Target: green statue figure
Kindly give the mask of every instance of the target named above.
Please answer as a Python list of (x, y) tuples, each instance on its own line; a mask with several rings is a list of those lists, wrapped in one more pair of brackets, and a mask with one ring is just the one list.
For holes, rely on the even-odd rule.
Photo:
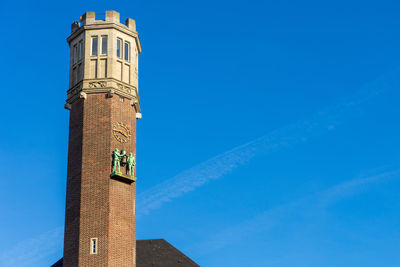
[(120, 169), (120, 159), (122, 156), (119, 152), (118, 148), (117, 147), (113, 153), (113, 171), (116, 172), (117, 167), (118, 169), (119, 174), (121, 172)]
[(128, 168), (128, 172), (130, 176), (134, 176), (134, 167), (136, 163), (135, 161), (135, 157), (133, 157), (133, 153), (130, 153), (127, 159)]
[(124, 148), (122, 148), (120, 155), (120, 165), (125, 166), (127, 164), (127, 160), (126, 149)]

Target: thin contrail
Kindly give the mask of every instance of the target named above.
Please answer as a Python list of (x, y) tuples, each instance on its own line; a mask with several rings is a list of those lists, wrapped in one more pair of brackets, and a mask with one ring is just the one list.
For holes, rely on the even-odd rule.
[(346, 120), (346, 119), (359, 117), (362, 105), (368, 102), (377, 95), (392, 88), (399, 88), (399, 71), (397, 70), (365, 86), (360, 90), (350, 99), (316, 113), (311, 117), (270, 133), (245, 144), (241, 145), (214, 157), (178, 174), (175, 176), (149, 189), (138, 195), (137, 202), (138, 209), (137, 214), (138, 217), (162, 206), (162, 204), (193, 190), (211, 180), (220, 178), (251, 159), (258, 154), (271, 153), (279, 149), (297, 144), (298, 143), (305, 142), (309, 139), (323, 134), (333, 129)]
[[(225, 152), (184, 171), (160, 184), (153, 187), (138, 195), (137, 212), (138, 217), (162, 206), (162, 204), (193, 190), (211, 180), (220, 178), (239, 166), (244, 164), (258, 154), (265, 153), (271, 153), (282, 148), (306, 141), (310, 138), (320, 135), (333, 129), (346, 118), (359, 116), (361, 105), (379, 94), (392, 88), (399, 88), (400, 71), (396, 70), (374, 82), (367, 85), (350, 100), (342, 102), (335, 106), (318, 112), (308, 119), (293, 124)], [(38, 237), (22, 241), (8, 250), (0, 253), (0, 266), (30, 266), (37, 261), (57, 252), (62, 245), (62, 226), (42, 234)]]
[(259, 214), (250, 219), (225, 229), (218, 233), (208, 237), (204, 241), (195, 245), (197, 250), (202, 254), (213, 253), (217, 250), (240, 241), (251, 235), (263, 233), (282, 223), (282, 221), (285, 217), (292, 216), (298, 212), (306, 213), (308, 211), (314, 209), (321, 210), (342, 199), (353, 195), (367, 186), (394, 178), (400, 177), (400, 169), (395, 170), (388, 171), (375, 175), (353, 179), (340, 183), (329, 188), (306, 196), (291, 202), (274, 207)]

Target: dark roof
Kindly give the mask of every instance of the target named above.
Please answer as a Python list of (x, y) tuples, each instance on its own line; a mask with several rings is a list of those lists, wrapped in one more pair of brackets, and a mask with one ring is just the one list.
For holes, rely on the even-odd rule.
[(165, 240), (163, 239), (153, 239), (149, 240), (137, 240), (137, 252), (136, 250), (137, 257), (136, 259), (137, 263), (137, 267), (199, 267), (199, 265), (194, 262), (189, 258)]
[[(137, 240), (136, 245), (136, 250), (137, 259), (136, 257), (137, 267), (199, 267), (199, 265), (194, 262), (189, 258), (165, 240), (163, 239), (151, 239), (149, 240)], [(63, 267), (62, 258), (50, 267)]]
[(63, 267), (63, 258), (62, 258), (59, 260), (50, 267)]

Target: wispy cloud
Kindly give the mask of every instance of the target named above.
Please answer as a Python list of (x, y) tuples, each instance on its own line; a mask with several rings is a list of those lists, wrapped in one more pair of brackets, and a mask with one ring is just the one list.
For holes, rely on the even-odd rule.
[(137, 214), (139, 217), (150, 212), (150, 211), (161, 207), (163, 203), (167, 202), (199, 187), (211, 180), (221, 178), (239, 166), (244, 164), (258, 154), (262, 154), (271, 153), (277, 150), (294, 145), (298, 143), (306, 142), (311, 138), (318, 136), (332, 130), (343, 122), (359, 117), (362, 112), (362, 105), (368, 102), (376, 96), (393, 88), (398, 88), (400, 84), (399, 71), (397, 70), (365, 86), (349, 99), (327, 108), (316, 113), (311, 117), (270, 133), (245, 144), (241, 145), (214, 157), (178, 174), (162, 183), (151, 188), (138, 195), (137, 204), (138, 209)]
[(305, 213), (310, 210), (321, 210), (347, 197), (350, 197), (363, 190), (367, 189), (368, 186), (391, 179), (400, 177), (400, 169), (384, 172), (379, 174), (365, 177), (356, 178), (337, 184), (329, 188), (303, 197), (294, 201), (271, 208), (257, 215), (250, 219), (225, 229), (218, 233), (211, 236), (207, 237), (205, 241), (197, 244), (196, 247), (205, 254), (209, 252), (213, 252), (226, 246), (237, 243), (251, 235), (268, 231), (276, 226), (281, 224), (284, 218), (290, 216), (295, 216), (296, 212)]
[[(398, 88), (400, 84), (400, 71), (397, 70), (367, 85), (355, 95), (348, 100), (316, 113), (311, 117), (270, 133), (245, 144), (241, 145), (201, 163), (138, 195), (137, 205), (138, 211), (138, 217), (162, 206), (162, 204), (196, 189), (211, 180), (220, 178), (252, 159), (255, 155), (270, 153), (286, 147), (307, 141), (311, 138), (321, 135), (333, 129), (346, 120), (359, 116), (362, 109), (362, 104), (368, 102), (377, 95), (393, 88)], [(23, 241), (6, 251), (0, 253), (0, 266), (33, 266), (42, 259), (46, 258), (60, 251), (62, 246), (62, 227), (47, 232), (35, 238)], [(250, 231), (257, 222), (262, 220), (264, 228), (274, 224), (274, 220), (267, 220), (262, 218), (278, 218), (277, 215), (284, 213), (290, 208), (302, 204), (300, 201), (275, 208), (241, 225)], [(346, 190), (335, 191), (333, 187), (331, 191), (324, 193), (325, 201), (330, 201), (329, 196), (345, 192)], [(356, 180), (351, 182), (360, 185), (368, 180), (364, 179), (357, 182)], [(228, 230), (223, 237), (228, 241), (231, 234)], [(223, 246), (223, 243), (215, 246)], [(345, 188), (352, 188), (351, 186)]]
[(37, 266), (37, 264), (40, 260), (47, 259), (60, 251), (62, 247), (63, 228), (59, 227), (31, 239), (25, 240), (19, 243), (8, 250), (0, 253), (0, 266), (5, 267), (24, 267)]

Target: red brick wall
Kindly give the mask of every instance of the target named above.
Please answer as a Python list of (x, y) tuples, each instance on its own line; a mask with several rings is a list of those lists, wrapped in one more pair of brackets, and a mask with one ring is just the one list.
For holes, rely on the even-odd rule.
[[(135, 236), (136, 226), (134, 204), (136, 196), (136, 183), (128, 184), (109, 178), (112, 167), (112, 153), (115, 148), (127, 148), (127, 153), (131, 152), (136, 153), (136, 114), (128, 99), (121, 102), (118, 95), (107, 99), (105, 94), (88, 94), (86, 100), (80, 99), (73, 103), (70, 118), (70, 131), (67, 191), (66, 225), (64, 255), (64, 266), (81, 266), (135, 266)], [(114, 122), (122, 122), (128, 126), (131, 132), (131, 137), (128, 143), (122, 144), (113, 137), (112, 126)], [(90, 238), (98, 238), (98, 255), (90, 255)]]
[(65, 216), (64, 254), (63, 261), (64, 266), (78, 266), (79, 232), (80, 210), (81, 175), (82, 153), (83, 102), (80, 98), (72, 104), (72, 108), (70, 112), (69, 139), (67, 172), (67, 194)]
[[(110, 180), (110, 194), (109, 232), (111, 236), (109, 246), (109, 266), (134, 266), (135, 258), (136, 236), (136, 222), (135, 217), (136, 213), (134, 205), (136, 198), (136, 184), (135, 182), (130, 185), (114, 180)], [(122, 104), (118, 96), (114, 96), (111, 100), (112, 104), (111, 117), (112, 122), (122, 122), (127, 125), (131, 131), (131, 135), (130, 142), (122, 145), (113, 137), (110, 145), (113, 151), (117, 146), (121, 150), (124, 146), (129, 154), (131, 152), (136, 154), (136, 116), (135, 109), (130, 105), (130, 101), (126, 99)]]

